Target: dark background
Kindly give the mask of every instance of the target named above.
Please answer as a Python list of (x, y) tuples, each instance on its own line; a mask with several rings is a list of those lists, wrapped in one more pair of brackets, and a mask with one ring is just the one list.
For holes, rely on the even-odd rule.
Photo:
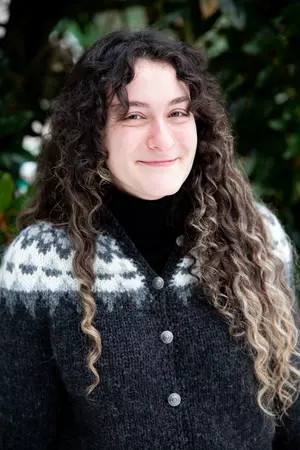
[(215, 73), (222, 87), (234, 128), (234, 134), (240, 163), (248, 176), (256, 193), (273, 208), (298, 248), (300, 248), (300, 78), (300, 2), (265, 0), (175, 0), (134, 2), (134, 1), (65, 0), (46, 2), (34, 0), (0, 0), (2, 22), (0, 44), (0, 242), (3, 248), (12, 238), (15, 232), (15, 217), (32, 191), (32, 171), (40, 147), (41, 135), (47, 132), (47, 109), (49, 102), (59, 91), (67, 72), (83, 51), (91, 45), (97, 38), (111, 30), (123, 28), (134, 29), (152, 26), (175, 38), (180, 38), (206, 51), (211, 71)]

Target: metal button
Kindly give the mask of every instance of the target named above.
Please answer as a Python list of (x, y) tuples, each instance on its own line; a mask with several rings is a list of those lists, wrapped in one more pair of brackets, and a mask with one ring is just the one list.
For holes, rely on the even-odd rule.
[(172, 332), (168, 330), (167, 330), (161, 333), (161, 340), (164, 342), (162, 343), (168, 344), (172, 342), (174, 337)]
[(183, 235), (181, 235), (177, 237), (176, 242), (177, 246), (182, 247), (185, 245), (185, 236)]
[(172, 393), (168, 398), (168, 403), (172, 406), (177, 406), (181, 403), (181, 399), (180, 395), (176, 393)]
[(164, 280), (160, 277), (156, 277), (155, 279), (154, 277), (152, 284), (154, 288), (158, 290), (163, 288), (164, 286)]

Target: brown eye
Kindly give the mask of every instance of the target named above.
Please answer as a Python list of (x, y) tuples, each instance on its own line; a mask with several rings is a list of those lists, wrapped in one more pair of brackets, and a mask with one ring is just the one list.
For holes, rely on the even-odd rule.
[(171, 113), (171, 116), (174, 117), (187, 117), (188, 114), (182, 111), (174, 111), (175, 112)]
[(141, 115), (137, 114), (133, 114), (131, 115), (126, 117), (125, 120), (139, 120), (144, 118)]

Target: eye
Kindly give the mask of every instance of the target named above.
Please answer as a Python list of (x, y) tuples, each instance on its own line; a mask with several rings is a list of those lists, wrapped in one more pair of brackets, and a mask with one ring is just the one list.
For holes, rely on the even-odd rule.
[(171, 113), (170, 116), (173, 117), (177, 118), (178, 116), (178, 118), (182, 117), (186, 117), (189, 115), (185, 112), (181, 111), (175, 111)]
[(141, 115), (137, 114), (132, 114), (128, 116), (124, 119), (127, 120), (139, 120), (144, 118)]

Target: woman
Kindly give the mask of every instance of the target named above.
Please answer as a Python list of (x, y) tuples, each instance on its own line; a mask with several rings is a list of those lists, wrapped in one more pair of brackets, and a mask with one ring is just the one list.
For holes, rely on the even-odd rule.
[(168, 40), (154, 31), (115, 32), (99, 40), (79, 61), (70, 73), (60, 96), (54, 103), (50, 136), (41, 154), (35, 199), (20, 217), (19, 224), (22, 231), (6, 251), (1, 268), (1, 310), (2, 348), (1, 411), (2, 449), (142, 450), (177, 449), (241, 450), (300, 449), (300, 406), (296, 400), (300, 375), (292, 291), (287, 282), (291, 274), (291, 251), (287, 238), (276, 217), (264, 206), (255, 202), (249, 186), (236, 169), (232, 137), (216, 83), (206, 69), (202, 55), (185, 44)]

